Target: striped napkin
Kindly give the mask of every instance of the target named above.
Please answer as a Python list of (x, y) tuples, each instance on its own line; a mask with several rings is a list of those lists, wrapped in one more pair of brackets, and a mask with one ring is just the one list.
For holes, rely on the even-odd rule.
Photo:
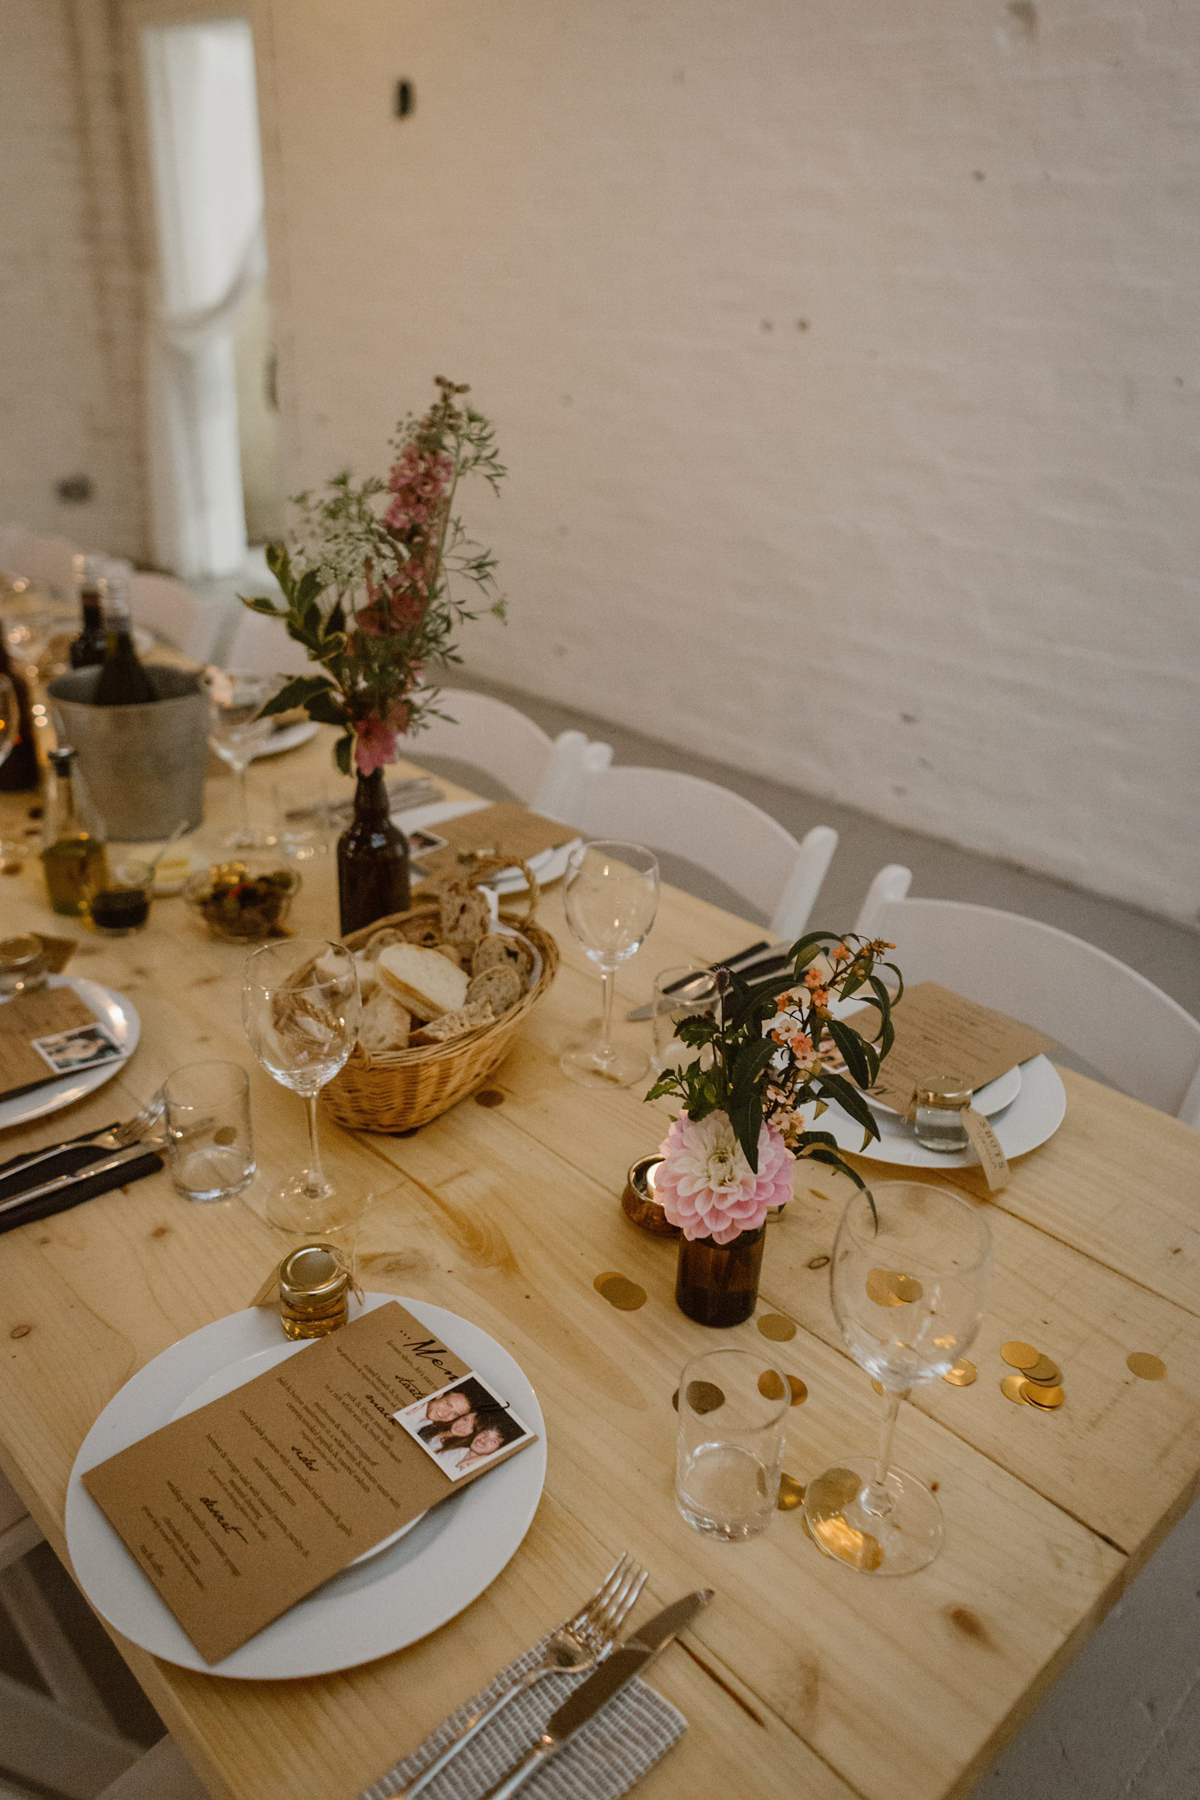
[[(688, 1723), (682, 1714), (656, 1691), (636, 1678), (611, 1700), (576, 1734), (567, 1747), (529, 1778), (524, 1788), (533, 1800), (615, 1800), (629, 1790), (680, 1739)], [(555, 1672), (509, 1703), (496, 1719), (469, 1742), (423, 1792), (420, 1800), (478, 1800), (527, 1752), (551, 1715), (588, 1673)], [(497, 1695), (540, 1661), (546, 1638), (519, 1657), (439, 1726), (413, 1753), (382, 1776), (360, 1796), (360, 1800), (393, 1800), (438, 1754), (464, 1720), (486, 1707)]]

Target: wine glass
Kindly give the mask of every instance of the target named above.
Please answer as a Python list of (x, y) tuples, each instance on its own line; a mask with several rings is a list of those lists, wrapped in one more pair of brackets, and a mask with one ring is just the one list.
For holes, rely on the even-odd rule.
[(812, 1537), (826, 1554), (862, 1572), (902, 1576), (926, 1566), (939, 1552), (943, 1531), (941, 1509), (932, 1492), (912, 1475), (891, 1466), (892, 1438), (900, 1400), (914, 1384), (939, 1379), (967, 1352), (977, 1333), (990, 1274), (991, 1234), (982, 1209), (949, 1189), (912, 1182), (892, 1182), (857, 1191), (846, 1207), (835, 1241), (830, 1272), (833, 1309), (842, 1334), (856, 1361), (882, 1385), (884, 1414), (877, 1458), (851, 1457), (808, 1484), (804, 1507)]
[(598, 841), (579, 846), (570, 856), (564, 882), (564, 903), (569, 926), (586, 954), (601, 967), (603, 982), (603, 1009), (600, 1035), (571, 1043), (560, 1058), (560, 1066), (570, 1078), (586, 1085), (630, 1085), (648, 1072), (649, 1058), (641, 1051), (612, 1045), (612, 1024), (615, 969), (637, 952), (654, 922), (659, 898), (659, 869), (656, 857), (641, 845), (615, 841)]
[(242, 997), (244, 1026), (255, 1054), (274, 1080), (304, 1096), (309, 1107), (310, 1167), (287, 1179), (267, 1206), (271, 1223), (304, 1234), (335, 1230), (354, 1221), (363, 1208), (361, 1195), (338, 1194), (320, 1167), (316, 1096), (345, 1064), (356, 1042), (360, 1015), (360, 997), (354, 956), (342, 945), (324, 940), (299, 938), (263, 946), (249, 957), (244, 968)]
[(211, 705), (209, 741), (214, 751), (238, 776), (240, 822), (224, 841), (227, 848), (257, 847), (262, 841), (250, 823), (246, 772), (258, 749), (271, 736), (275, 719), (259, 717), (261, 709), (279, 688), (279, 677), (238, 670), (212, 670), (208, 680)]

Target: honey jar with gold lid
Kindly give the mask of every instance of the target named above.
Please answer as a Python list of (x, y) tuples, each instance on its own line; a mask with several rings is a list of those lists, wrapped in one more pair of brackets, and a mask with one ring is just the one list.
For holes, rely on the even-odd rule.
[(334, 1246), (316, 1241), (294, 1249), (283, 1259), (278, 1272), (279, 1303), (284, 1332), (290, 1339), (322, 1338), (345, 1325), (349, 1315), (349, 1294), (353, 1283), (351, 1270), (343, 1254)]

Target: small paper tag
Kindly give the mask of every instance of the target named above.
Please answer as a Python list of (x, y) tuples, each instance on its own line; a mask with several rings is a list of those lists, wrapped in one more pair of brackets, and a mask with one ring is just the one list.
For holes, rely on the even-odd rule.
[(279, 1267), (275, 1266), (250, 1302), (251, 1307), (260, 1307), (276, 1303), (279, 1295)]
[(977, 1154), (990, 1191), (995, 1192), (1005, 1188), (1010, 1178), (1010, 1170), (1003, 1151), (986, 1117), (971, 1108), (964, 1108), (961, 1114), (962, 1123)]

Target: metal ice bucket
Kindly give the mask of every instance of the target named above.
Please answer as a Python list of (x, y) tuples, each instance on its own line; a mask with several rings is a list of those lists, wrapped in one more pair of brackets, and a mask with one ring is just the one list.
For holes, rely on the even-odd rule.
[(160, 697), (155, 703), (105, 707), (89, 704), (101, 671), (96, 667), (66, 673), (48, 685), (59, 742), (75, 748), (86, 786), (110, 839), (120, 842), (146, 842), (166, 837), (184, 817), (190, 830), (202, 822), (210, 704), (197, 672), (149, 664), (146, 669)]

